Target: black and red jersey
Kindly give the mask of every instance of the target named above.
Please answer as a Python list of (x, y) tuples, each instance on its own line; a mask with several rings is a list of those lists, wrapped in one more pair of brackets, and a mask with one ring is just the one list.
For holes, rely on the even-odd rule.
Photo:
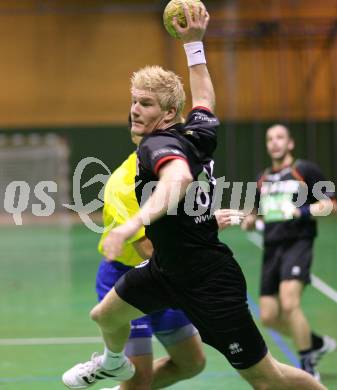
[(285, 167), (278, 171), (269, 168), (259, 175), (258, 180), (258, 189), (256, 207), (260, 216), (262, 216), (265, 224), (264, 237), (265, 243), (270, 243), (288, 240), (315, 237), (317, 232), (316, 221), (308, 215), (300, 218), (293, 218), (293, 209), (300, 206), (309, 205), (318, 201), (319, 199), (334, 198), (335, 194), (327, 189), (327, 182), (319, 167), (312, 162), (304, 160), (296, 160), (293, 164)]
[(220, 125), (218, 120), (209, 110), (202, 108), (194, 108), (189, 114), (185, 123), (181, 123), (164, 130), (156, 130), (145, 137), (140, 144), (137, 153), (138, 158), (136, 180), (137, 185), (136, 190), (137, 201), (141, 204), (150, 196), (159, 178), (158, 173), (163, 164), (173, 159), (184, 159), (188, 164), (193, 177), (193, 182), (189, 187), (184, 198), (180, 202), (176, 210), (171, 210), (164, 216), (152, 224), (146, 227), (146, 235), (153, 243), (159, 267), (167, 272), (174, 274), (185, 274), (198, 269), (202, 271), (214, 266), (210, 257), (211, 251), (231, 251), (218, 240), (218, 228), (216, 220), (212, 212), (213, 193), (216, 182), (213, 176), (214, 163), (212, 158), (216, 145), (216, 128)]

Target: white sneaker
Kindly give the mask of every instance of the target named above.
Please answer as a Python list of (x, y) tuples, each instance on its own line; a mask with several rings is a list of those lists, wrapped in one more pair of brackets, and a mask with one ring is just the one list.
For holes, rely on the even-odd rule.
[(337, 344), (336, 340), (326, 335), (324, 335), (323, 338), (323, 345), (321, 348), (313, 350), (313, 353), (316, 363), (322, 358), (325, 354), (333, 352), (336, 348)]
[(127, 357), (121, 366), (113, 370), (106, 370), (101, 365), (102, 355), (98, 355), (98, 353), (94, 353), (91, 358), (91, 360), (85, 363), (81, 363), (74, 366), (63, 374), (62, 379), (64, 385), (71, 389), (84, 389), (89, 387), (96, 383), (98, 380), (111, 379), (118, 381), (124, 381), (132, 378), (135, 372), (135, 368), (134, 366)]

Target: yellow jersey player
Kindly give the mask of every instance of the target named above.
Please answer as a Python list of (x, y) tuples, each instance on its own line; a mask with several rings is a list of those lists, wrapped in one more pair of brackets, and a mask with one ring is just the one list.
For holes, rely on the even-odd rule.
[[(166, 309), (142, 317), (131, 322), (131, 333), (124, 352), (132, 361), (137, 369), (133, 378), (113, 389), (153, 389), (165, 387), (183, 379), (191, 377), (199, 373), (204, 368), (205, 360), (199, 335), (195, 328), (181, 310)], [(113, 172), (106, 185), (104, 195), (103, 221), (105, 229), (98, 246), (99, 252), (104, 256), (103, 242), (111, 229), (124, 223), (139, 211), (139, 206), (135, 194), (136, 152), (134, 152)], [(145, 236), (145, 228), (141, 227), (124, 245), (121, 254), (112, 262), (107, 262), (104, 257), (97, 272), (96, 286), (99, 302), (108, 293), (120, 277), (132, 268), (139, 265), (145, 258), (149, 258), (152, 253), (152, 244)], [(153, 365), (152, 344), (151, 336), (154, 334), (168, 352), (168, 356), (155, 360)]]

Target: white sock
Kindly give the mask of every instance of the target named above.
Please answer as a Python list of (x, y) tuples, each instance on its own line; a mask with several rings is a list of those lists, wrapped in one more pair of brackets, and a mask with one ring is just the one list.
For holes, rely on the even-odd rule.
[(118, 384), (118, 386), (111, 388), (104, 388), (100, 390), (120, 390), (120, 386)]
[(125, 356), (123, 351), (118, 353), (111, 352), (106, 346), (102, 358), (102, 367), (108, 370), (116, 369), (122, 365), (125, 359)]

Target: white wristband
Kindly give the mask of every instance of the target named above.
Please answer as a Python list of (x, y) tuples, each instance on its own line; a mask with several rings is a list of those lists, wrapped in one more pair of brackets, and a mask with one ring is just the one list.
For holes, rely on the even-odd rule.
[(230, 225), (232, 226), (236, 225), (240, 225), (241, 221), (239, 216), (230, 216)]
[(187, 58), (189, 68), (190, 66), (201, 64), (206, 64), (206, 61), (204, 51), (203, 43), (200, 41), (196, 42), (192, 42), (184, 44), (184, 47)]

